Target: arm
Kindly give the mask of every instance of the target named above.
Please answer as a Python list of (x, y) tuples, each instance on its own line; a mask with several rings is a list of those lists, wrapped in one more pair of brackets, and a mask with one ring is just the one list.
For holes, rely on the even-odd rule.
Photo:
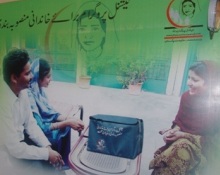
[(159, 133), (160, 134), (162, 135), (169, 131), (174, 130), (172, 131), (180, 130), (180, 127), (176, 125), (174, 127), (167, 129), (160, 130)]
[(32, 113), (30, 110), (30, 116), (28, 121), (26, 125), (26, 129), (28, 134), (29, 134), (30, 139), (32, 139), (37, 145), (45, 147), (48, 149), (48, 158), (47, 160), (56, 167), (58, 168), (63, 165), (64, 165), (64, 162), (60, 154), (57, 152), (51, 149), (50, 143), (49, 142), (39, 126), (38, 127), (36, 120), (32, 117)]
[(40, 116), (38, 114), (34, 113), (33, 114), (33, 115), (36, 120), (38, 125), (42, 130), (45, 133), (50, 132), (52, 130), (61, 129), (69, 126), (70, 127), (74, 129), (75, 130), (80, 131), (84, 129), (84, 125), (82, 121), (80, 120), (70, 119), (72, 118), (62, 121), (60, 121), (53, 123), (46, 122), (42, 122), (42, 120)]
[(0, 150), (3, 151), (4, 155), (10, 154), (12, 156), (16, 158), (22, 159), (37, 160), (52, 160), (56, 158), (59, 158), (60, 155), (56, 152), (49, 149), (49, 142), (45, 139), (45, 145), (48, 145), (44, 147), (30, 146), (23, 142), (24, 138), (24, 133), (23, 135), (26, 117), (30, 117), (30, 113), (27, 113), (26, 112), (26, 108), (27, 110), (29, 106), (29, 112), (30, 112), (30, 109), (29, 102), (23, 98), (19, 96), (19, 98), (16, 97), (6, 84), (3, 84), (1, 89), (0, 108), (0, 126), (1, 124), (0, 131), (0, 144), (1, 148), (6, 148)]
[[(52, 130), (61, 129), (69, 126), (75, 130), (76, 130), (80, 131), (84, 129), (84, 125), (82, 121), (80, 120), (75, 120), (71, 118), (67, 118), (66, 116), (62, 115), (56, 111), (55, 110), (49, 103), (49, 102), (45, 93), (42, 90), (42, 97), (44, 97), (44, 103), (40, 102), (39, 101), (39, 100), (34, 98), (33, 94), (29, 91), (29, 97), (31, 104), (32, 110), (35, 114), (34, 113), (36, 121), (37, 119), (38, 124), (44, 132), (49, 132), (47, 131)], [(48, 118), (44, 119), (48, 121), (47, 123), (41, 121), (41, 117), (45, 116)], [(55, 124), (54, 121), (57, 121)], [(49, 123), (50, 121), (51, 123), (51, 124)]]
[(52, 131), (54, 129), (61, 129), (66, 127), (70, 127), (75, 130), (80, 131), (82, 131), (84, 128), (84, 124), (81, 120), (77, 119), (66, 119), (68, 120), (57, 122), (52, 124), (51, 127)]
[(13, 117), (12, 113), (6, 112), (8, 111), (3, 111), (4, 113), (4, 115), (2, 119), (3, 132), (5, 133), (4, 138), (4, 144), (10, 154), (14, 157), (24, 159), (43, 160), (48, 160), (49, 154), (48, 148), (44, 147), (41, 148), (36, 146), (30, 146), (25, 143), (26, 142), (21, 142), (22, 140), (22, 136), (20, 135), (24, 133), (22, 133), (17, 131), (14, 125)]
[(30, 115), (30, 107), (28, 102), (24, 95), (21, 94), (18, 99), (10, 90), (7, 90), (5, 94), (8, 97), (3, 99), (0, 104), (0, 109), (1, 122), (2, 126), (0, 129), (1, 129), (1, 133), (4, 133), (3, 141), (2, 141), (4, 145), (8, 151), (10, 155), (14, 157), (23, 159), (42, 160), (48, 160), (49, 154), (48, 148), (45, 147), (50, 144), (45, 138), (45, 140), (44, 147), (30, 146), (23, 142), (24, 138), (24, 134), (23, 134), (27, 120)]
[(182, 139), (186, 139), (195, 144), (200, 143), (201, 136), (199, 135), (195, 135), (181, 131), (180, 132), (180, 128), (177, 126), (178, 127), (173, 127), (175, 128), (168, 130), (170, 131), (165, 132), (163, 138), (166, 143), (170, 143), (174, 142), (179, 139), (184, 138)]
[(196, 144), (196, 143), (200, 143), (197, 141), (201, 139), (201, 136), (197, 135), (195, 135), (181, 131), (180, 127), (179, 126), (174, 124), (171, 129), (165, 129), (158, 132), (162, 135), (163, 135), (163, 139), (165, 143), (171, 143), (181, 138), (183, 138), (187, 139)]

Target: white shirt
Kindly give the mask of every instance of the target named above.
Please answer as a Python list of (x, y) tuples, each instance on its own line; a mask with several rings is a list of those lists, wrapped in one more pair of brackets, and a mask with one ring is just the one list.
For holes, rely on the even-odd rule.
[[(6, 155), (5, 147), (10, 155), (16, 158), (34, 160), (48, 160), (49, 156), (49, 150), (45, 147), (51, 144), (50, 143), (42, 131), (37, 124), (35, 120), (31, 111), (29, 100), (26, 90), (24, 90), (20, 93), (18, 97), (13, 93), (7, 84), (3, 82), (0, 87), (0, 117), (0, 159), (4, 160), (4, 156), (1, 155)], [(24, 130), (29, 136), (39, 147), (35, 146), (28, 146), (25, 142), (21, 142), (24, 138)]]

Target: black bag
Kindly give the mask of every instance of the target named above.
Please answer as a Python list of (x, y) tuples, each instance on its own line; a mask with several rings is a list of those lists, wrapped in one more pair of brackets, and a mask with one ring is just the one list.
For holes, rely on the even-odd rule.
[(90, 116), (88, 141), (87, 150), (89, 151), (101, 153), (126, 158), (133, 159), (142, 152), (143, 142), (143, 122), (141, 119), (121, 116), (108, 115), (102, 114), (97, 114), (99, 115)]

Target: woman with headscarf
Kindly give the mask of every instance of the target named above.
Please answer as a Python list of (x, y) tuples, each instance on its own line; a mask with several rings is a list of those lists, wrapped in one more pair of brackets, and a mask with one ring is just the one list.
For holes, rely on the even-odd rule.
[[(196, 175), (201, 173), (205, 173), (207, 162), (212, 163), (210, 162), (213, 158), (213, 153), (216, 144), (218, 144), (215, 139), (219, 131), (220, 123), (219, 92), (216, 91), (220, 85), (219, 79), (220, 75), (218, 65), (210, 61), (202, 61), (192, 65), (189, 69), (187, 84), (189, 86), (189, 90), (184, 93), (181, 98), (179, 109), (171, 128), (160, 132), (163, 136), (163, 138), (166, 144), (155, 152), (154, 158), (150, 163), (149, 168), (153, 170), (152, 175)], [(216, 173), (214, 169), (212, 169), (213, 172), (209, 171), (212, 175)]]
[(84, 129), (84, 125), (81, 120), (77, 120), (73, 118), (65, 116), (61, 114), (52, 107), (43, 88), (47, 88), (51, 80), (51, 68), (49, 64), (46, 60), (42, 59), (37, 59), (33, 61), (31, 67), (31, 71), (33, 75), (33, 78), (30, 85), (29, 92), (29, 97), (34, 118), (35, 118), (38, 124), (41, 128), (51, 143), (53, 148), (59, 152), (62, 156), (65, 163), (64, 169), (68, 169), (68, 157), (70, 150), (70, 138), (71, 140), (70, 134), (71, 128), (75, 130), (80, 131)]

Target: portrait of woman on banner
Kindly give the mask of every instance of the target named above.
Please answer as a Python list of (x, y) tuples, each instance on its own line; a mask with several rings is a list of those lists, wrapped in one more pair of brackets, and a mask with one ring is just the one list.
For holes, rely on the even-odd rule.
[[(91, 69), (100, 69), (108, 62), (110, 57), (115, 57), (111, 55), (115, 53), (118, 40), (117, 35), (115, 30), (114, 19), (108, 17), (112, 15), (109, 8), (101, 2), (95, 1), (89, 1), (82, 4), (79, 8), (75, 15), (76, 19), (72, 24), (72, 45), (73, 49), (77, 51), (77, 59), (80, 66), (82, 70), (80, 74), (87, 74), (88, 68), (89, 66)], [(95, 68), (90, 65), (96, 65)]]
[(198, 1), (200, 0), (181, 0), (179, 1), (173, 1), (170, 8), (169, 14), (174, 23), (178, 25), (188, 26), (189, 25), (194, 25), (198, 24), (194, 22), (199, 22), (195, 19), (197, 18), (199, 13), (201, 12), (201, 8), (199, 3)]

